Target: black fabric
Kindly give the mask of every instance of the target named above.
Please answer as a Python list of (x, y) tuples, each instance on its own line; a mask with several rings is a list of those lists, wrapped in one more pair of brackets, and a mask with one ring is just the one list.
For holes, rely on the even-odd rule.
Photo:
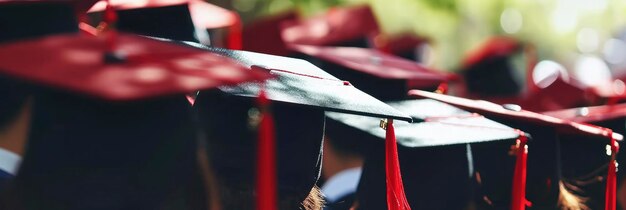
[(513, 174), (516, 160), (516, 156), (510, 154), (511, 146), (515, 145), (515, 141), (501, 141), (487, 144), (472, 144), (471, 149), (473, 160), (474, 172), (472, 181), (473, 185), (473, 191), (474, 203), (478, 209), (488, 210), (489, 209), (509, 209), (511, 200)]
[(462, 71), (469, 91), (483, 96), (514, 96), (522, 92), (522, 86), (521, 81), (516, 80), (514, 75), (516, 70), (509, 57), (497, 56), (499, 57), (491, 57), (477, 63)]
[[(410, 148), (402, 147), (398, 148), (402, 178), (406, 195), (412, 209), (428, 209), (457, 210), (464, 209), (470, 201), (470, 193), (471, 187), (468, 167), (471, 161), (468, 157), (466, 144), (455, 145), (442, 147)], [(359, 204), (359, 210), (374, 210), (387, 209), (385, 174), (385, 149), (383, 141), (378, 141), (379, 145), (372, 148), (366, 157), (356, 199)]]
[(0, 102), (0, 131), (3, 131), (17, 116), (19, 112), (23, 107), (28, 96), (29, 91), (26, 85), (21, 82), (11, 78), (5, 77), (0, 75), (0, 100), (3, 102)]
[[(254, 99), (229, 95), (219, 91), (204, 91), (199, 94), (194, 106), (198, 113), (202, 129), (206, 134), (206, 138), (209, 143), (209, 155), (224, 197), (222, 204), (225, 209), (253, 209), (253, 192), (255, 184), (256, 156), (258, 136), (255, 128), (249, 126), (249, 110), (254, 107)], [(277, 174), (280, 209), (297, 209), (299, 205), (306, 197), (312, 189), (320, 175), (322, 143), (324, 131), (324, 111), (277, 102), (272, 104), (271, 111), (275, 120), (278, 167)]]
[(47, 91), (42, 91), (36, 95), (35, 99), (32, 127), (26, 152), (20, 172), (15, 181), (14, 202), (25, 209), (61, 209), (65, 210), (80, 209), (104, 210), (119, 209), (159, 209), (171, 201), (185, 198), (171, 198), (186, 187), (200, 185), (197, 175), (195, 130), (190, 115), (190, 106), (183, 96), (124, 103), (112, 103), (80, 97), (71, 94)]
[[(559, 195), (559, 182), (561, 181), (560, 160), (560, 141), (557, 137), (556, 131), (552, 128), (543, 126), (539, 126), (517, 121), (495, 117), (491, 119), (509, 126), (520, 129), (527, 133), (529, 133), (532, 137), (528, 143), (529, 149), (529, 153), (527, 161), (527, 177), (526, 198), (532, 203), (532, 207), (527, 208), (532, 210), (543, 209), (556, 209)], [(482, 184), (487, 189), (500, 189), (496, 192), (506, 193), (506, 195), (498, 195), (492, 194), (487, 196), (495, 198), (503, 198), (502, 203), (495, 206), (510, 206), (510, 203), (506, 203), (511, 194), (511, 186), (512, 176), (506, 177), (494, 178), (494, 180), (488, 180), (482, 179), (485, 183), (489, 182), (493, 184), (488, 185)], [(502, 165), (507, 163), (499, 162), (507, 159), (491, 159), (491, 164), (497, 164)], [(480, 169), (486, 174), (488, 169), (493, 171), (488, 173), (499, 173), (492, 170), (502, 170), (498, 168), (487, 168)], [(512, 171), (508, 171), (507, 174), (512, 174)], [(512, 167), (507, 170), (513, 170)]]
[(601, 139), (597, 138), (588, 138), (571, 135), (560, 135), (561, 143), (561, 160), (563, 180), (570, 186), (574, 187), (570, 191), (587, 199), (586, 203), (589, 209), (603, 209), (605, 201), (606, 177), (608, 170), (608, 165), (610, 158), (606, 153), (606, 146), (609, 142), (608, 138)]
[[(74, 11), (69, 4), (60, 2), (14, 2), (0, 4), (0, 43), (14, 41), (22, 39), (35, 38), (47, 35), (62, 33), (74, 33), (78, 32), (78, 26)], [(11, 122), (22, 107), (28, 95), (29, 91), (25, 83), (4, 75), (0, 75), (0, 115), (0, 130), (4, 129), (7, 123)]]
[(122, 31), (148, 36), (185, 41), (199, 42), (197, 36), (195, 35), (196, 31), (189, 10), (188, 4), (182, 4), (180, 5), (168, 6), (121, 10), (117, 11), (118, 15), (117, 28)]
[(22, 39), (33, 38), (51, 34), (64, 33), (78, 33), (78, 25), (73, 8), (68, 3), (49, 1), (51, 2), (35, 2), (23, 1), (25, 2), (5, 3), (0, 4), (0, 37), (0, 42), (7, 42)]

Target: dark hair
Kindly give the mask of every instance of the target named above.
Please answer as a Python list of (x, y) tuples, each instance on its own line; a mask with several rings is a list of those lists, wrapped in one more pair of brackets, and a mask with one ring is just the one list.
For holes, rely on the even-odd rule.
[(20, 209), (159, 209), (177, 201), (186, 206), (178, 209), (203, 209), (194, 205), (204, 205), (196, 197), (201, 190), (193, 187), (201, 186), (196, 157), (196, 132), (190, 116), (190, 106), (183, 96), (175, 96), (151, 100), (117, 103), (82, 97), (62, 92), (43, 91), (35, 95), (36, 100), (33, 106), (33, 120), (27, 148), (20, 171), (9, 192), (13, 198), (7, 205)]
[(17, 116), (17, 115), (24, 105), (28, 96), (28, 91), (23, 83), (19, 81), (2, 76), (0, 76), (0, 101), (2, 101), (0, 104), (0, 131), (3, 131), (7, 125), (14, 120)]
[[(202, 129), (206, 134), (209, 144), (209, 155), (217, 177), (222, 195), (222, 204), (225, 209), (250, 209), (253, 204), (257, 134), (255, 128), (250, 126), (249, 120), (250, 116), (249, 112), (254, 106), (254, 99), (229, 95), (216, 91), (207, 91), (200, 93), (194, 106), (198, 111)], [(324, 111), (282, 103), (272, 103), (271, 112), (275, 119), (277, 152), (277, 176), (280, 209), (299, 209), (319, 177), (321, 162), (321, 146), (324, 129)]]

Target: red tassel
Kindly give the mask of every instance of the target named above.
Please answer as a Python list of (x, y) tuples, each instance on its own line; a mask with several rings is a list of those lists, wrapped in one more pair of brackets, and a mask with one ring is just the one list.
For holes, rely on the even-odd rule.
[(242, 24), (240, 19), (238, 16), (235, 23), (229, 27), (227, 38), (227, 48), (229, 49), (236, 50), (240, 50), (243, 48), (242, 43)]
[(115, 46), (117, 35), (116, 31), (113, 29), (113, 25), (117, 20), (117, 14), (115, 10), (109, 0), (106, 0), (107, 4), (106, 9), (105, 7), (104, 15), (103, 19), (105, 23), (108, 30), (106, 36), (106, 52), (111, 53), (115, 52)]
[(519, 133), (519, 137), (517, 140), (517, 155), (515, 168), (513, 180), (511, 210), (524, 210), (528, 202), (525, 197), (526, 183), (527, 159), (528, 151), (527, 142), (527, 138), (522, 131), (518, 131)]
[(619, 150), (619, 145), (613, 137), (613, 132), (611, 129), (607, 129), (610, 138), (610, 142), (611, 156), (609, 164), (607, 177), (606, 181), (605, 202), (605, 210), (616, 210), (616, 174), (617, 168), (616, 155)]
[(257, 195), (256, 206), (257, 210), (277, 210), (277, 192), (276, 188), (277, 184), (276, 177), (276, 169), (275, 136), (274, 121), (272, 116), (268, 111), (268, 107), (270, 102), (265, 92), (264, 88), (262, 88), (257, 99), (257, 102), (260, 109), (260, 119), (258, 127), (258, 137), (257, 170), (256, 191)]
[(395, 133), (392, 119), (388, 119), (386, 127), (386, 166), (387, 200), (388, 210), (409, 210), (411, 209), (406, 198), (403, 186), (400, 169), (398, 155)]

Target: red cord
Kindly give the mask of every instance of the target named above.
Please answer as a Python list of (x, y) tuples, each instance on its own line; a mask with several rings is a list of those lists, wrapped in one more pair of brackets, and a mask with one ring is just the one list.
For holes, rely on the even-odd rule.
[(388, 119), (386, 131), (386, 168), (387, 198), (387, 202), (388, 210), (409, 210), (411, 209), (406, 198), (403, 186), (400, 169), (398, 155), (396, 140), (395, 135), (395, 131), (392, 119)]
[(527, 138), (524, 132), (518, 130), (519, 136), (517, 140), (517, 155), (515, 168), (513, 180), (511, 210), (524, 210), (528, 203), (525, 197), (526, 189), (527, 160), (528, 151), (527, 142)]
[(257, 175), (256, 188), (257, 192), (256, 205), (257, 210), (277, 210), (277, 192), (276, 188), (277, 184), (276, 165), (275, 136), (275, 132), (273, 116), (269, 113), (268, 109), (270, 102), (263, 87), (261, 90), (257, 99), (257, 103), (260, 109), (260, 120), (258, 130), (258, 134)]
[(613, 131), (610, 129), (605, 129), (608, 133), (610, 140), (611, 156), (608, 170), (605, 195), (605, 210), (616, 210), (616, 175), (617, 167), (616, 156), (619, 150), (619, 145), (617, 141), (613, 137)]

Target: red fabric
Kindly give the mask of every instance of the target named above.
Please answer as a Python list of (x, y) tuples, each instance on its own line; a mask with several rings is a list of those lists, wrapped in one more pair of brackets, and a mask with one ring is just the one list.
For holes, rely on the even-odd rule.
[(592, 123), (606, 121), (626, 117), (626, 104), (617, 104), (613, 105), (605, 105), (601, 106), (583, 107), (587, 110), (585, 114), (580, 114), (582, 108), (576, 108), (560, 110), (556, 111), (544, 112), (543, 114), (563, 119), (571, 120), (577, 122)]
[(403, 186), (400, 169), (398, 156), (397, 145), (396, 141), (395, 132), (392, 119), (388, 119), (388, 122), (386, 130), (386, 166), (387, 200), (388, 210), (409, 210), (411, 209), (406, 198)]
[(107, 26), (108, 28), (109, 26), (107, 33), (105, 34), (106, 38), (106, 52), (109, 53), (113, 53), (115, 50), (116, 43), (117, 37), (117, 33), (113, 27), (117, 20), (117, 14), (114, 9), (112, 4), (110, 4), (109, 0), (106, 0), (107, 4), (104, 14), (103, 20)]
[(227, 47), (228, 49), (237, 50), (242, 50), (243, 46), (242, 41), (242, 27), (241, 20), (237, 19), (233, 25), (229, 26), (229, 28), (227, 38)]
[(527, 138), (524, 132), (518, 130), (520, 136), (517, 141), (517, 155), (515, 168), (513, 180), (512, 199), (511, 205), (511, 210), (524, 210), (528, 202), (525, 197), (526, 189), (527, 160), (528, 151), (527, 142)]
[[(489, 117), (496, 116), (523, 122), (527, 123), (531, 123), (543, 126), (549, 126), (555, 128), (559, 132), (587, 136), (607, 136), (606, 132), (601, 128), (587, 124), (574, 122), (553, 117), (525, 110), (516, 111), (507, 109), (500, 105), (490, 102), (482, 100), (475, 100), (440, 94), (418, 90), (412, 90), (408, 92), (410, 96), (421, 98), (429, 98), (453, 105), (471, 112), (475, 112)], [(614, 132), (612, 137), (618, 140), (622, 140), (623, 136)]]
[(351, 47), (332, 47), (305, 45), (289, 45), (290, 48), (298, 52), (319, 58), (354, 70), (363, 73), (375, 76), (379, 78), (392, 79), (404, 79), (410, 81), (412, 88), (419, 88), (428, 85), (428, 87), (435, 86), (450, 79), (452, 74), (445, 73), (441, 71), (433, 69), (413, 61), (384, 53), (377, 50)]
[(258, 97), (257, 102), (261, 112), (260, 120), (258, 130), (258, 138), (257, 169), (256, 192), (257, 196), (256, 201), (256, 210), (274, 210), (278, 209), (277, 202), (276, 157), (276, 150), (274, 122), (272, 115), (269, 113), (268, 108), (270, 102), (266, 94), (264, 89), (262, 89)]
[(468, 56), (466, 56), (463, 62), (463, 67), (467, 68), (476, 64), (486, 59), (501, 56), (506, 56), (516, 51), (520, 46), (518, 41), (511, 37), (502, 36), (498, 37), (493, 37), (489, 39), (485, 42), (478, 48), (474, 50), (469, 52)]
[(613, 133), (611, 129), (606, 129), (610, 137), (611, 157), (609, 164), (608, 172), (606, 181), (605, 204), (605, 210), (616, 210), (616, 183), (617, 185), (616, 174), (617, 169), (616, 166), (617, 162), (616, 161), (616, 156), (619, 149), (619, 145), (613, 137), (612, 133)]
[(342, 8), (333, 8), (324, 14), (304, 20), (299, 20), (289, 21), (284, 23), (281, 32), (281, 36), (286, 43), (291, 44), (331, 45), (362, 38), (367, 38), (370, 40), (380, 34), (380, 30), (375, 16), (370, 7), (366, 5)]
[(103, 62), (106, 45), (104, 40), (100, 37), (85, 36), (77, 34), (69, 34), (49, 36), (44, 38), (6, 43), (0, 46), (0, 72), (41, 84), (78, 92), (111, 100), (131, 100), (167, 94), (187, 93), (225, 85), (234, 85), (242, 82), (263, 80), (272, 76), (268, 73), (263, 71), (253, 71), (226, 57), (202, 50), (129, 34), (118, 33), (116, 52), (125, 56), (126, 61), (122, 63), (109, 64)]

